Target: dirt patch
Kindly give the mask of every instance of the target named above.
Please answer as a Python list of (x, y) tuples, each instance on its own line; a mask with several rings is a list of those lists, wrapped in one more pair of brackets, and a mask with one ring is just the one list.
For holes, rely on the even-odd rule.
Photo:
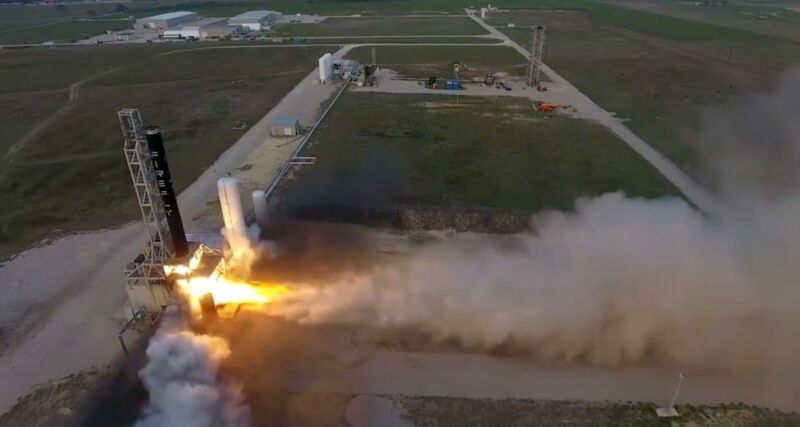
[(508, 211), (486, 210), (464, 210), (429, 208), (399, 208), (397, 212), (396, 224), (399, 229), (407, 231), (432, 230), (451, 230), (462, 232), (500, 233), (507, 234), (520, 232), (528, 229), (530, 221), (530, 213)]
[(86, 407), (86, 401), (101, 382), (101, 376), (95, 371), (88, 371), (71, 375), (65, 378), (53, 381), (37, 389), (18, 401), (10, 411), (0, 416), (0, 427), (46, 427), (55, 426), (66, 427), (78, 425), (82, 418), (82, 412)]
[(289, 396), (286, 403), (286, 412), (287, 416), (286, 423), (286, 427), (349, 427), (344, 415), (346, 406), (353, 396), (351, 395), (328, 393), (316, 393), (312, 394), (294, 394)]

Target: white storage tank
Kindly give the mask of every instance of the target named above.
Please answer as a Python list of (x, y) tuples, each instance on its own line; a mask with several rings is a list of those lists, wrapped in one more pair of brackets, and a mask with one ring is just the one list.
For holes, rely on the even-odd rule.
[(327, 53), (318, 59), (319, 75), (320, 80), (323, 84), (331, 79), (332, 69), (332, 57), (330, 53)]

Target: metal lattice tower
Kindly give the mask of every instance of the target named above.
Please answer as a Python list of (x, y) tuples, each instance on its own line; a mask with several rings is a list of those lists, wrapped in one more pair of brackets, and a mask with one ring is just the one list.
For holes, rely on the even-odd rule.
[(540, 25), (533, 27), (532, 34), (530, 60), (528, 70), (528, 86), (538, 86), (540, 82), (541, 69), (544, 51), (545, 33), (545, 28)]
[(129, 285), (144, 283), (149, 286), (156, 285), (163, 285), (167, 282), (164, 267), (164, 260), (173, 255), (165, 244), (165, 237), (169, 236), (165, 211), (160, 195), (147, 143), (143, 133), (143, 124), (139, 111), (135, 109), (120, 109), (117, 114), (123, 137), (123, 149), (141, 212), (148, 234), (149, 242), (143, 254), (144, 259), (138, 259), (125, 270), (125, 278)]

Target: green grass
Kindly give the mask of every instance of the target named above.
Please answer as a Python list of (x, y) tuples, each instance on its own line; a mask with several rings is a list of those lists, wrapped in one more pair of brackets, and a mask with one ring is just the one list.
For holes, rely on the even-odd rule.
[(44, 5), (28, 5), (0, 6), (0, 32), (21, 28), (52, 23), (60, 23), (69, 21), (80, 18), (90, 18), (93, 16), (102, 15), (115, 12), (117, 5), (108, 3), (97, 3), (93, 4), (84, 3), (80, 4)]
[[(120, 107), (139, 107), (146, 123), (162, 126), (176, 189), (181, 191), (248, 129), (233, 129), (233, 123), (239, 121), (252, 125), (268, 111), (313, 68), (324, 50), (320, 48), (261, 49), (237, 49), (188, 51), (162, 56), (164, 46), (133, 46), (106, 57), (106, 47), (66, 50), (83, 58), (64, 63), (58, 70), (77, 79), (99, 71), (101, 61), (106, 69), (130, 66), (86, 84), (72, 108), (19, 152), (0, 174), (0, 251), (0, 259), (47, 236), (116, 225), (138, 218), (129, 177), (120, 148), (120, 137), (115, 112)], [(57, 57), (50, 56), (55, 49), (38, 48), (24, 51), (24, 68), (49, 67)], [(36, 92), (18, 92), (8, 95), (32, 103), (19, 108), (35, 110)], [(0, 146), (7, 147), (22, 129), (17, 129), (12, 136), (1, 132)], [(3, 116), (0, 120), (0, 128), (13, 123), (19, 118)], [(32, 125), (42, 116), (29, 113), (22, 117)], [(48, 87), (52, 82), (27, 82), (26, 86)], [(35, 74), (35, 78), (46, 80), (47, 74)], [(54, 86), (69, 85), (65, 79)]]
[(531, 30), (522, 28), (506, 28), (505, 23), (513, 22), (519, 26), (541, 23), (548, 28), (545, 62), (606, 110), (614, 112), (634, 131), (655, 148), (700, 180), (707, 180), (706, 162), (696, 144), (701, 127), (703, 113), (710, 107), (728, 102), (740, 95), (769, 89), (779, 75), (793, 64), (800, 62), (800, 47), (791, 42), (762, 36), (733, 38), (727, 40), (703, 39), (684, 40), (632, 31), (626, 26), (608, 24), (589, 12), (518, 12), (510, 14), (497, 14), (489, 21), (519, 43), (528, 46)]
[(574, 3), (576, 8), (587, 11), (595, 19), (605, 24), (612, 25), (672, 40), (697, 41), (724, 40), (728, 41), (757, 39), (763, 37), (758, 34), (705, 23), (626, 9), (599, 3), (589, 0), (568, 0)]
[(675, 193), (674, 189), (640, 157), (600, 126), (584, 121), (561, 116), (544, 115), (535, 111), (530, 101), (511, 98), (480, 98), (427, 95), (395, 95), (349, 92), (342, 98), (314, 136), (305, 154), (318, 157), (313, 167), (299, 169), (295, 179), (284, 186), (283, 192), (287, 206), (311, 207), (336, 209), (342, 206), (363, 206), (365, 210), (417, 205), (464, 208), (489, 208), (534, 211), (550, 208), (569, 209), (578, 197), (620, 190), (632, 196), (657, 197)]
[[(462, 73), (466, 76), (486, 70), (497, 71), (504, 71), (514, 74), (524, 73), (525, 65), (525, 59), (512, 48), (505, 46), (406, 46), (375, 46), (377, 62), (381, 65), (403, 73), (408, 76), (415, 77), (426, 77), (431, 74), (446, 75), (452, 75), (452, 69), (448, 66), (452, 62), (459, 61), (467, 64), (471, 70)], [(362, 46), (351, 50), (345, 57), (364, 62), (370, 62), (372, 47)]]
[(131, 28), (134, 22), (130, 20), (100, 20), (96, 21), (90, 20), (82, 20), (63, 23), (41, 27), (4, 33), (0, 34), (0, 44), (36, 44), (48, 41), (63, 42), (69, 42), (86, 38), (103, 33), (110, 30), (121, 30)]
[(106, 45), (48, 48), (46, 47), (7, 49), (0, 51), (0, 93), (67, 89), (70, 85), (93, 75), (118, 67), (130, 65), (147, 58), (171, 50), (185, 49), (187, 45), (179, 44), (147, 45), (131, 45), (114, 46)]
[(66, 101), (68, 97), (68, 92), (64, 90), (58, 91), (52, 91), (38, 92), (21, 94), (17, 93), (9, 94), (0, 94), (0, 124), (0, 158), (4, 155), (13, 143), (39, 122), (54, 114)]
[[(480, 7), (481, 3), (464, 0), (405, 0), (395, 1), (391, 0), (371, 1), (330, 1), (304, 0), (302, 1), (250, 2), (228, 2), (212, 1), (188, 3), (184, 3), (178, 6), (162, 6), (136, 15), (150, 14), (176, 10), (190, 10), (195, 11), (205, 16), (218, 17), (227, 17), (250, 10), (259, 9), (268, 9), (287, 13), (340, 14), (347, 14), (358, 13), (367, 15), (374, 14), (401, 14), (417, 12), (452, 13), (462, 13), (464, 8), (469, 6)], [(506, 8), (559, 8), (564, 7), (564, 2), (560, 0), (499, 0), (491, 4)]]
[(329, 18), (318, 24), (289, 24), (281, 25), (276, 28), (277, 34), (309, 37), (318, 36), (360, 36), (383, 35), (470, 35), (487, 34), (486, 30), (476, 23), (468, 18), (394, 17), (378, 17), (368, 18)]
[[(771, 410), (767, 408), (741, 404), (696, 405), (676, 405), (679, 416), (672, 419), (659, 418), (655, 411), (656, 405), (651, 403), (566, 401), (521, 399), (477, 399), (421, 396), (407, 397), (397, 397), (393, 399), (406, 410), (409, 418), (414, 424), (432, 427), (502, 425), (511, 425), (520, 427), (545, 425), (578, 426), (600, 425), (609, 426), (704, 426), (755, 427), (778, 426), (795, 426), (800, 424), (800, 416), (794, 413)], [(458, 424), (451, 421), (458, 420)]]

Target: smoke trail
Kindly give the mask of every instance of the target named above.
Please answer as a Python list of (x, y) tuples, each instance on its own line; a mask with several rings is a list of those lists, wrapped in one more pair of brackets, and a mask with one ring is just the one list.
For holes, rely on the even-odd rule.
[(258, 241), (261, 231), (259, 225), (253, 224), (246, 229), (244, 233), (240, 233), (226, 228), (221, 229), (221, 233), (226, 240), (228, 245), (225, 251), (226, 265), (228, 271), (228, 275), (234, 278), (245, 280), (250, 278), (253, 264), (259, 260), (268, 260), (276, 257), (277, 249), (273, 243), (269, 241)]
[(231, 353), (226, 342), (221, 338), (205, 335), (198, 335), (185, 328), (180, 321), (171, 316), (165, 319), (160, 330), (148, 345), (147, 354), (149, 361), (139, 373), (150, 395), (150, 400), (141, 418), (133, 427), (245, 427), (249, 425), (249, 412), (243, 401), (241, 390), (229, 383), (221, 381), (218, 377), (219, 364)]
[[(516, 236), (516, 248), (501, 247), (488, 238), (467, 234), (415, 250), (403, 262), (351, 273), (350, 278), (301, 286), (272, 310), (300, 322), (344, 322), (416, 328), (442, 339), (456, 338), (466, 345), (484, 349), (510, 344), (532, 355), (551, 360), (582, 360), (606, 365), (655, 359), (780, 378), (797, 385), (800, 349), (794, 329), (800, 322), (800, 269), (796, 268), (800, 245), (800, 172), (800, 130), (795, 119), (800, 112), (800, 73), (792, 72), (784, 79), (775, 94), (756, 97), (708, 116), (702, 143), (723, 160), (714, 164), (729, 200), (730, 209), (718, 218), (706, 218), (678, 198), (653, 201), (625, 198), (620, 192), (578, 201), (574, 213), (550, 212), (533, 217), (535, 233)], [(769, 116), (768, 142), (759, 140), (759, 118)], [(741, 168), (755, 159), (759, 164)]]

